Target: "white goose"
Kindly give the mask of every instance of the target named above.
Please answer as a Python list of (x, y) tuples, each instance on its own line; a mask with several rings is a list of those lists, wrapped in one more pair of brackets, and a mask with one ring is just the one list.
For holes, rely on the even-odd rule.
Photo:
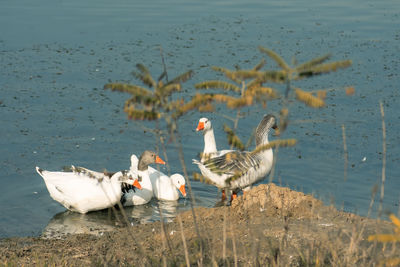
[(92, 211), (99, 210), (114, 206), (116, 204), (120, 201), (122, 194), (122, 189), (126, 186), (125, 182), (140, 188), (140, 184), (138, 183), (137, 179), (133, 179), (129, 172), (125, 171), (121, 171), (113, 174), (107, 174), (88, 170), (88, 169), (77, 167), (78, 168), (73, 167), (73, 172), (57, 172), (47, 171), (36, 167), (36, 171), (41, 175), (44, 180), (51, 197), (69, 210), (78, 212), (83, 214)]
[[(179, 200), (179, 193), (176, 191), (179, 190), (182, 195), (186, 198), (185, 180), (182, 175), (177, 173), (172, 175), (169, 177), (161, 171), (155, 169), (150, 166), (148, 166), (149, 175), (153, 190), (153, 196), (159, 200), (174, 201)], [(131, 159), (131, 165), (130, 170), (133, 172), (137, 171), (138, 162), (136, 156), (132, 154)]]
[(165, 164), (165, 162), (152, 151), (144, 151), (138, 161), (136, 156), (134, 155), (131, 156), (131, 165), (130, 172), (134, 173), (138, 179), (141, 186), (141, 190), (136, 190), (132, 189), (125, 191), (122, 196), (121, 201), (124, 206), (141, 205), (145, 204), (149, 202), (153, 196), (153, 189), (152, 184), (150, 179), (149, 164), (155, 163), (160, 164)]
[[(234, 192), (231, 199), (235, 198), (238, 190), (250, 188), (249, 187), (253, 184), (262, 179), (270, 172), (273, 161), (273, 153), (271, 148), (260, 152), (255, 153), (244, 151), (245, 152), (235, 151), (229, 152), (221, 156), (215, 157), (207, 160), (203, 163), (193, 159), (193, 163), (197, 164), (203, 175), (211, 180), (218, 188), (226, 188)], [(256, 146), (258, 147), (269, 143), (268, 136), (271, 128), (276, 129), (276, 118), (272, 115), (265, 115), (257, 127), (256, 132)]]
[(151, 168), (155, 171), (150, 174), (151, 181), (153, 188), (153, 194), (158, 200), (175, 201), (179, 199), (179, 194), (177, 188), (183, 196), (186, 197), (185, 180), (182, 175), (177, 173), (172, 175), (169, 177), (163, 173)]
[(204, 138), (204, 148), (203, 152), (201, 156), (201, 161), (202, 163), (208, 159), (220, 156), (232, 151), (233, 150), (225, 150), (217, 151), (216, 143), (213, 128), (210, 120), (206, 118), (200, 118), (196, 131), (200, 132), (199, 131), (203, 132)]

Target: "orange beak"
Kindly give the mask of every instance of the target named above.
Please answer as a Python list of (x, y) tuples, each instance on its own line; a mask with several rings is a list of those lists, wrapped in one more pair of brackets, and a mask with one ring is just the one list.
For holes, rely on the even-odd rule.
[(155, 163), (160, 164), (165, 164), (165, 162), (158, 156), (156, 156), (156, 160)]
[(186, 194), (185, 185), (181, 185), (181, 188), (180, 186), (179, 190), (185, 198), (186, 196)]
[(139, 189), (142, 189), (142, 187), (137, 179), (135, 179), (133, 183), (133, 186)]
[(204, 130), (204, 122), (199, 122), (198, 127), (197, 125), (196, 131), (199, 131)]

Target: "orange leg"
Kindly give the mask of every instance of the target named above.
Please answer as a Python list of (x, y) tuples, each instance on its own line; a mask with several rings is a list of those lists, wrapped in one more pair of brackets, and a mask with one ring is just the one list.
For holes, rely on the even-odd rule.
[(221, 201), (225, 201), (226, 200), (226, 196), (225, 191), (226, 190), (222, 189), (222, 194)]
[(237, 198), (237, 194), (238, 193), (234, 192), (231, 194), (231, 198), (230, 202), (231, 202), (235, 199)]

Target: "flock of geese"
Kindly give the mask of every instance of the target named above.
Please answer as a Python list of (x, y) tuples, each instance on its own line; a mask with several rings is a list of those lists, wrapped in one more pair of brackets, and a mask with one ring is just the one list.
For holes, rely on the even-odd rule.
[[(135, 155), (131, 155), (131, 164), (130, 169), (114, 173), (93, 171), (83, 167), (72, 166), (70, 172), (59, 172), (49, 171), (36, 167), (36, 171), (43, 178), (51, 197), (69, 210), (81, 213), (109, 208), (121, 202), (123, 206), (142, 205), (148, 203), (153, 197), (159, 200), (174, 201), (179, 199), (179, 193), (186, 197), (185, 182), (184, 176), (177, 173), (169, 176), (150, 166), (150, 164), (166, 164), (156, 153), (147, 150), (143, 152), (139, 158)], [(246, 191), (250, 189), (253, 184), (263, 179), (271, 171), (273, 160), (273, 154), (272, 149), (261, 150), (260, 152), (237, 151), (233, 150), (217, 150), (214, 133), (211, 122), (206, 118), (200, 118), (196, 131), (202, 132), (204, 136), (204, 149), (199, 160), (193, 159), (193, 163), (197, 165), (203, 176), (207, 178), (216, 186), (222, 190), (222, 201), (226, 199), (226, 191), (231, 192), (231, 202), (240, 190)], [(276, 129), (276, 118), (269, 114), (264, 116), (258, 125), (255, 133), (256, 147), (267, 144), (270, 129)]]

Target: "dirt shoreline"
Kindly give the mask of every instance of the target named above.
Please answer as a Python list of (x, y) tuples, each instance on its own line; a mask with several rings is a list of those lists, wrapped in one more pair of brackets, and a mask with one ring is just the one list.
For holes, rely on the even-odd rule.
[[(206, 208), (199, 208), (181, 213), (170, 223), (163, 224), (159, 222), (123, 227), (99, 236), (85, 234), (68, 235), (61, 239), (47, 239), (40, 237), (26, 237), (6, 238), (0, 240), (0, 265), (22, 265), (91, 266), (106, 265), (151, 266), (169, 265), (186, 266), (188, 262), (192, 265), (217, 266), (269, 266), (307, 266), (311, 265), (370, 266), (377, 264), (384, 258), (400, 254), (399, 246), (394, 246), (382, 253), (381, 244), (366, 241), (369, 235), (379, 233), (394, 233), (391, 222), (366, 218), (349, 213), (339, 211), (332, 207), (324, 206), (322, 202), (308, 195), (275, 185), (258, 185), (240, 198), (235, 199), (230, 207)], [(194, 224), (193, 214), (197, 218)]]

